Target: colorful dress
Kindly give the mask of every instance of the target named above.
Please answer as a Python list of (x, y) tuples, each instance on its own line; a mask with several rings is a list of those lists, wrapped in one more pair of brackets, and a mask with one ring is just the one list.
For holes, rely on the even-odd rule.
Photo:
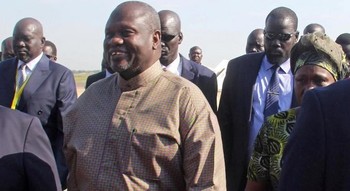
[(249, 181), (262, 181), (267, 183), (271, 186), (273, 190), (277, 190), (281, 169), (281, 163), (282, 155), (288, 139), (296, 121), (296, 107), (287, 111), (284, 111), (268, 117), (266, 121), (263, 125), (256, 139), (252, 156), (249, 163), (248, 172), (247, 177)]

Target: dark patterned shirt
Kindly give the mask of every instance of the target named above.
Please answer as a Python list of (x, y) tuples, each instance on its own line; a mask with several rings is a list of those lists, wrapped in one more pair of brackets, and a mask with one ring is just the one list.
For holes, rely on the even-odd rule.
[(249, 163), (247, 178), (251, 181), (261, 181), (265, 182), (271, 186), (273, 190), (277, 190), (281, 169), (281, 161), (283, 152), (290, 134), (293, 129), (296, 119), (296, 107), (287, 111), (281, 112), (269, 117), (262, 127), (256, 139), (253, 153)]

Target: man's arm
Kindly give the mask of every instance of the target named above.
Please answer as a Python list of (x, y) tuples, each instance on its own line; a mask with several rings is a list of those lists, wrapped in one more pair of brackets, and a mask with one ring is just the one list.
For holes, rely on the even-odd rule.
[(76, 87), (74, 78), (73, 74), (70, 70), (66, 69), (61, 78), (57, 92), (58, 92), (57, 96), (58, 108), (59, 112), (58, 113), (56, 126), (58, 130), (56, 137), (52, 145), (56, 161), (60, 176), (62, 187), (65, 188), (66, 186), (66, 182), (68, 171), (65, 158), (63, 152), (63, 126), (62, 117), (68, 112), (68, 108), (76, 101), (77, 97)]
[(180, 119), (183, 119), (181, 123), (180, 131), (182, 139), (183, 165), (184, 172), (187, 190), (204, 190), (208, 189), (221, 190), (226, 190), (225, 167), (223, 156), (223, 151), (220, 130), (216, 116), (205, 102), (203, 99), (205, 99), (203, 95), (198, 88), (185, 89), (189, 94), (185, 93), (181, 98), (181, 102), (182, 104), (180, 112)]
[(27, 179), (28, 181), (28, 186), (29, 190), (57, 190), (61, 191), (61, 185), (57, 169), (50, 142), (45, 132), (42, 127), (40, 122), (38, 118), (33, 118), (30, 124), (27, 132), (26, 137), (23, 154), (23, 161)]

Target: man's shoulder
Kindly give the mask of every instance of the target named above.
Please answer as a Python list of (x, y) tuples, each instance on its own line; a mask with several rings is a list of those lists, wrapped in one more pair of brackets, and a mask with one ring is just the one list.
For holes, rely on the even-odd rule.
[(8, 59), (0, 62), (0, 68), (6, 68), (11, 66), (15, 64), (16, 64), (16, 58), (10, 58), (12, 59)]
[(62, 64), (54, 62), (50, 60), (48, 63), (50, 68), (50, 69), (60, 71), (70, 71), (71, 73), (71, 70), (67, 68), (67, 67)]
[(100, 71), (100, 72), (92, 74), (87, 77), (87, 80), (97, 79), (101, 79), (105, 77), (106, 73), (105, 71)]
[(251, 53), (242, 55), (232, 59), (229, 61), (229, 65), (231, 63), (239, 63), (249, 61), (257, 61), (261, 62), (263, 58), (265, 55), (265, 53), (264, 52), (260, 52), (258, 53)]
[(3, 120), (12, 121), (27, 122), (29, 125), (30, 121), (35, 117), (33, 116), (23, 112), (21, 112), (17, 110), (13, 110), (9, 108), (3, 107), (5, 106), (0, 106), (0, 115), (2, 119), (1, 121)]
[(187, 59), (181, 55), (181, 58), (183, 62), (183, 64), (187, 64), (189, 66), (190, 70), (196, 73), (199, 73), (201, 75), (211, 76), (215, 74), (212, 70), (205, 66), (197, 63), (193, 61)]
[(162, 74), (163, 78), (167, 80), (168, 81), (167, 83), (168, 87), (171, 86), (175, 89), (180, 91), (181, 90), (187, 89), (192, 90), (195, 92), (199, 91), (200, 93), (201, 91), (197, 85), (190, 81), (185, 78), (182, 77), (174, 74), (170, 72), (164, 72), (166, 73)]
[(260, 53), (255, 53), (245, 54), (232, 59), (229, 61), (227, 67), (228, 69), (236, 67), (246, 67), (259, 66), (260, 68), (260, 65), (265, 55), (265, 53), (263, 52), (258, 52)]

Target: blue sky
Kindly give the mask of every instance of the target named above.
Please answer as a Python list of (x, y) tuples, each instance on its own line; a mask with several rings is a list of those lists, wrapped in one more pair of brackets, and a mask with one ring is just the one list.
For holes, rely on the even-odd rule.
[[(196, 44), (203, 49), (203, 65), (213, 68), (224, 59), (228, 60), (244, 54), (246, 39), (249, 33), (256, 28), (263, 28), (266, 15), (273, 9), (280, 6), (286, 6), (295, 11), (299, 19), (299, 25), (298, 30), (302, 32), (305, 26), (310, 23), (320, 23), (326, 28), (326, 32), (333, 40), (341, 33), (350, 32), (349, 13), (350, 1), (346, 0), (327, 1), (323, 0), (294, 1), (274, 0), (247, 0), (241, 1), (232, 0), (144, 0), (158, 11), (166, 9), (172, 10), (178, 13), (182, 21), (183, 42), (180, 46), (180, 52), (187, 58), (189, 49)], [(58, 62), (73, 70), (99, 70), (102, 57), (102, 44), (104, 37), (104, 26), (112, 10), (122, 1), (100, 0), (7, 0), (2, 3), (2, 8), (0, 12), (0, 39), (2, 40), (12, 35), (14, 25), (19, 20), (25, 17), (33, 17), (37, 19), (43, 24), (45, 37), (55, 43), (58, 49)]]

